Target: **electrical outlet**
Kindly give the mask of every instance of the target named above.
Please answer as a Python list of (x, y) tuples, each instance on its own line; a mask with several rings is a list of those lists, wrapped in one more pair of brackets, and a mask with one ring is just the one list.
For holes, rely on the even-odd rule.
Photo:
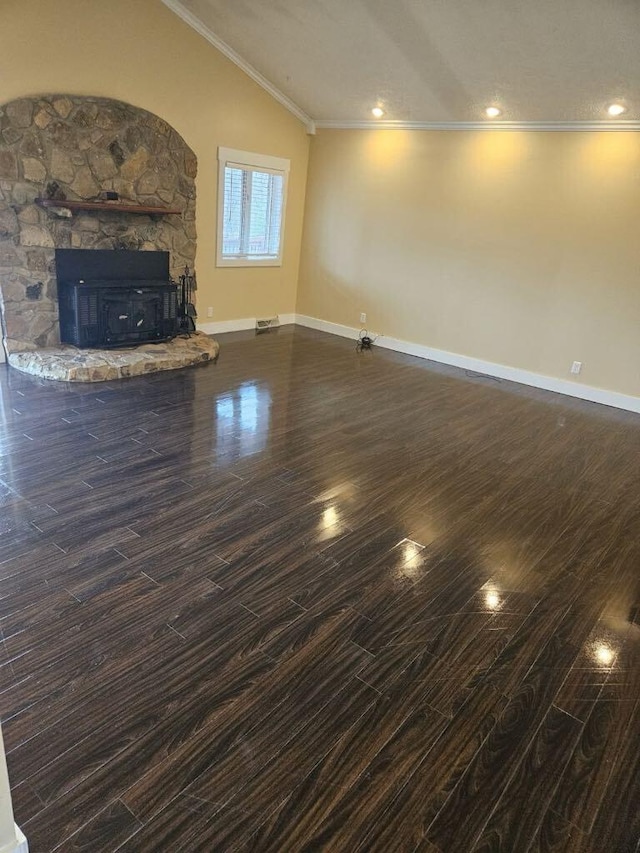
[(367, 314), (364, 312), (363, 311), (360, 315), (360, 323), (366, 323), (367, 321)]
[(209, 306), (207, 309), (207, 317), (209, 318), (213, 317), (213, 307)]
[(570, 370), (571, 374), (576, 374), (574, 375), (580, 374), (582, 367), (582, 362), (577, 361), (573, 361), (572, 365)]

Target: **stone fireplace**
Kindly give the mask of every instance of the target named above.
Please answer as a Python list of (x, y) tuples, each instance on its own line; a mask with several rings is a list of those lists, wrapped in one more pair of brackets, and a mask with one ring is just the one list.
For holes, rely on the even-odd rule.
[(170, 252), (170, 271), (176, 280), (186, 265), (193, 269), (196, 249), (195, 198), (196, 157), (179, 134), (162, 119), (138, 107), (105, 98), (64, 95), (48, 95), (14, 101), (0, 107), (0, 306), (5, 350), (9, 354), (48, 348), (60, 342), (55, 264), (55, 249), (161, 250)]

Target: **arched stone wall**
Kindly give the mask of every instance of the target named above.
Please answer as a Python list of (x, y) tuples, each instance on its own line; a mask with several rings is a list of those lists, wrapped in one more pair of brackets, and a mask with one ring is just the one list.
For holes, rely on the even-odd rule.
[[(196, 156), (179, 134), (162, 119), (144, 110), (122, 102), (104, 98), (66, 95), (47, 95), (16, 100), (0, 107), (0, 303), (5, 347), (9, 353), (58, 344), (59, 334), (54, 252), (56, 248), (168, 250), (173, 278), (181, 274), (186, 264), (193, 269), (196, 249), (195, 196)], [(121, 199), (136, 204), (178, 208), (181, 214), (154, 216), (108, 211), (71, 213), (65, 208), (42, 208), (35, 203), (36, 198), (54, 197), (69, 200), (98, 200), (108, 191), (116, 191)]]

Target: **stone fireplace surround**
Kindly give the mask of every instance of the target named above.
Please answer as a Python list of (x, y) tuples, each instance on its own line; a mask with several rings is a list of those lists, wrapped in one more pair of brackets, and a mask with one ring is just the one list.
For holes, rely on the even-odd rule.
[[(131, 104), (104, 98), (69, 95), (47, 95), (16, 100), (0, 107), (0, 303), (5, 351), (10, 356), (56, 346), (60, 343), (54, 254), (55, 248), (169, 250), (172, 275), (176, 280), (186, 265), (193, 269), (196, 249), (195, 202), (196, 156), (176, 131), (160, 118)], [(75, 201), (99, 201), (107, 191), (117, 192), (122, 203), (180, 210), (179, 214), (145, 214), (104, 209), (85, 211), (41, 207), (35, 199), (51, 197)]]

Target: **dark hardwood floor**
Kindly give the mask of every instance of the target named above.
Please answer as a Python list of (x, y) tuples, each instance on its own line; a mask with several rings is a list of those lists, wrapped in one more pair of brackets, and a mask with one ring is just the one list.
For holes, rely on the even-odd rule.
[(424, 853), (636, 853), (640, 848), (640, 417), (379, 350), (357, 353), (352, 342), (287, 326), (275, 334), (222, 336), (219, 364), (109, 384), (73, 386), (43, 382), (3, 367), (0, 373), (0, 672), (0, 706), (16, 815), (34, 853), (173, 853), (199, 851), (420, 851)]

